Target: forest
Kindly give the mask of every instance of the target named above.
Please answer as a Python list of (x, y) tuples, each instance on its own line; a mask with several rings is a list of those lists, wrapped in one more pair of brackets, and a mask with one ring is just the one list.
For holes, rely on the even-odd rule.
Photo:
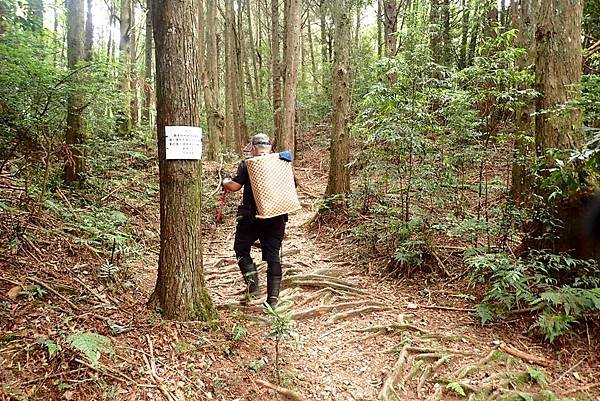
[[(397, 401), (600, 400), (600, 0), (0, 0), (0, 401), (58, 400)], [(261, 299), (248, 300), (248, 280), (234, 251), (242, 192), (227, 192), (224, 179), (233, 177), (259, 132), (269, 136), (275, 152), (289, 151), (300, 209), (290, 214), (279, 255), (283, 273), (277, 306), (269, 305), (270, 261), (260, 261), (262, 241), (252, 247)], [(170, 140), (177, 127), (193, 132), (192, 152), (175, 157)]]

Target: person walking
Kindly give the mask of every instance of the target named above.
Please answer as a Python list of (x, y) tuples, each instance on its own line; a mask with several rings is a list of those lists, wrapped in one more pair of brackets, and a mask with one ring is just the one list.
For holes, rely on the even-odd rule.
[[(282, 274), (282, 269), (280, 255), (280, 251), (285, 231), (285, 227), (287, 220), (287, 214), (265, 219), (256, 218), (257, 208), (245, 160), (239, 163), (235, 177), (223, 179), (222, 184), (225, 191), (235, 192), (244, 187), (241, 205), (238, 206), (236, 231), (235, 235), (234, 248), (237, 262), (246, 284), (246, 294), (247, 300), (257, 299), (260, 295), (259, 279), (257, 270), (250, 253), (251, 247), (257, 239), (260, 243), (262, 252), (262, 260), (267, 263), (267, 294), (266, 303), (274, 309), (278, 303)], [(270, 138), (265, 134), (259, 133), (252, 137), (247, 149), (253, 157), (272, 153), (272, 144)]]

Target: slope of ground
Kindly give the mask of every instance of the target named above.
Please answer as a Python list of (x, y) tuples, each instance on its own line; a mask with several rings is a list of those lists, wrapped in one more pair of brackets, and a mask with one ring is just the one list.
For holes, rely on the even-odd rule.
[[(200, 322), (167, 322), (144, 304), (153, 289), (156, 272), (158, 217), (154, 173), (151, 169), (134, 179), (118, 181), (94, 200), (103, 202), (127, 216), (134, 228), (127, 234), (139, 248), (130, 244), (126, 252), (112, 252), (111, 238), (75, 243), (61, 215), (80, 221), (87, 209), (66, 193), (58, 192), (64, 213), (34, 207), (7, 176), (2, 178), (0, 289), (0, 400), (261, 400), (429, 400), (560, 399), (564, 397), (599, 400), (598, 339), (592, 338), (551, 348), (530, 338), (520, 322), (480, 327), (465, 296), (463, 283), (444, 283), (422, 278), (398, 281), (368, 271), (355, 262), (356, 250), (339, 236), (339, 227), (324, 225), (310, 230), (305, 223), (312, 219), (325, 184), (328, 155), (318, 146), (306, 146), (297, 170), (303, 210), (291, 216), (284, 245), (284, 288), (278, 313), (293, 335), (281, 340), (278, 375), (275, 369), (274, 317), (264, 312), (260, 305), (242, 306), (239, 301), (244, 287), (232, 253), (234, 225), (233, 208), (240, 194), (229, 195), (224, 225), (207, 221), (204, 239), (206, 279), (221, 319), (216, 328)], [(100, 334), (111, 341), (84, 354), (76, 340), (81, 333)], [(206, 175), (216, 177), (217, 165), (207, 165)], [(265, 265), (259, 266), (264, 295)], [(214, 207), (216, 200), (207, 196), (207, 207)], [(207, 195), (215, 183), (208, 178)], [(109, 243), (103, 254), (97, 247)]]

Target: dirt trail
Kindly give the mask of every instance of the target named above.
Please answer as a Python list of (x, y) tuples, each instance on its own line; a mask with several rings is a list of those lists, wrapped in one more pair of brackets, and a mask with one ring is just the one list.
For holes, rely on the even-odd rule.
[[(417, 400), (482, 399), (542, 399), (539, 392), (549, 390), (561, 393), (574, 386), (568, 383), (569, 377), (559, 376), (566, 368), (544, 369), (554, 362), (552, 354), (515, 332), (508, 337), (493, 328), (481, 328), (472, 312), (472, 305), (458, 305), (450, 289), (437, 288), (433, 298), (425, 283), (402, 284), (368, 275), (364, 270), (350, 263), (346, 248), (334, 242), (321, 242), (317, 235), (305, 229), (305, 223), (314, 216), (313, 196), (322, 190), (322, 182), (311, 183), (301, 179), (303, 209), (290, 217), (284, 244), (284, 288), (278, 311), (282, 314), (291, 313), (298, 341), (286, 341), (283, 351), (282, 376), (286, 387), (296, 390), (307, 400)], [(231, 251), (234, 226), (231, 216), (228, 224), (219, 227), (210, 243), (216, 246), (206, 250), (205, 266), (208, 283), (217, 306), (233, 308), (246, 318), (265, 318), (259, 306), (249, 307), (239, 305), (243, 284)], [(266, 273), (264, 262), (258, 266), (264, 300)], [(259, 249), (255, 251), (255, 261), (260, 261)], [(559, 379), (551, 386), (544, 384)]]

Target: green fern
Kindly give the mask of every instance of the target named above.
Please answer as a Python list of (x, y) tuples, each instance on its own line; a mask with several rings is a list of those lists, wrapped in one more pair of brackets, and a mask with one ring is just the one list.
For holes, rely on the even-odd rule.
[(456, 382), (451, 382), (447, 384), (446, 388), (447, 388), (464, 397), (466, 396), (466, 394), (460, 383)]
[(91, 332), (81, 332), (73, 334), (67, 338), (67, 342), (76, 350), (81, 352), (89, 359), (93, 366), (98, 366), (100, 355), (103, 353), (111, 356), (115, 352), (110, 338)]

